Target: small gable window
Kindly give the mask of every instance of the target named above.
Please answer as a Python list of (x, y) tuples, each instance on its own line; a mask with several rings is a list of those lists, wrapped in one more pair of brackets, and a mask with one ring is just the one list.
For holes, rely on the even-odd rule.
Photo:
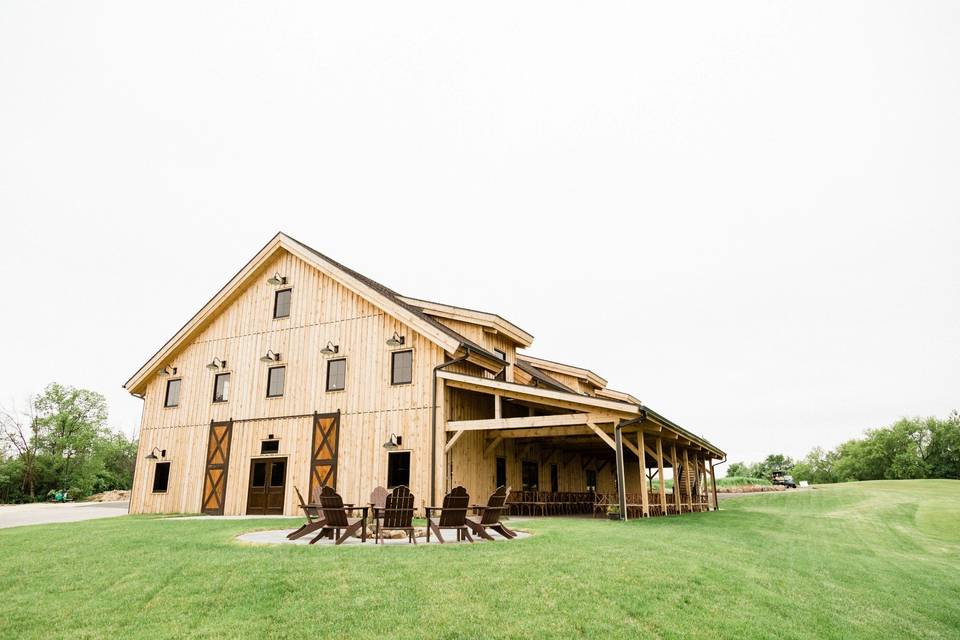
[(170, 462), (158, 462), (155, 466), (152, 491), (154, 493), (164, 493), (167, 491), (168, 485), (170, 466)]
[(341, 357), (341, 359), (329, 360), (327, 364), (327, 376), (326, 391), (340, 391), (345, 389), (346, 359)]
[(177, 407), (179, 404), (179, 400), (181, 381), (180, 379), (173, 379), (167, 381), (164, 403), (164, 407)]
[(285, 375), (285, 366), (283, 366), (270, 368), (268, 372), (267, 391), (267, 397), (280, 397), (284, 395)]
[(397, 351), (392, 353), (391, 382), (392, 385), (408, 384), (412, 382), (412, 372), (413, 350), (406, 350), (404, 351)]
[(215, 380), (213, 402), (217, 403), (222, 402), (226, 402), (228, 399), (230, 377), (230, 373), (220, 373), (215, 376)]
[(290, 312), (292, 293), (292, 289), (287, 289), (283, 290), (275, 291), (274, 318), (276, 319), (290, 317)]

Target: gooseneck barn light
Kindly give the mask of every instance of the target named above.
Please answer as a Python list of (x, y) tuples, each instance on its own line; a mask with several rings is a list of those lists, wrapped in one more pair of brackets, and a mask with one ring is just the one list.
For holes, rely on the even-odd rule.
[(402, 437), (395, 434), (391, 433), (389, 440), (383, 444), (383, 448), (388, 449), (397, 449), (402, 443)]
[(339, 353), (339, 345), (336, 345), (329, 341), (328, 342), (325, 347), (321, 349), (321, 353), (325, 355), (333, 355)]
[(401, 346), (405, 344), (405, 336), (401, 336), (396, 332), (394, 332), (393, 336), (386, 341), (386, 344), (391, 347), (396, 347)]
[(226, 369), (226, 360), (222, 360), (216, 357), (210, 363), (205, 366), (210, 370)]
[(280, 276), (279, 273), (275, 273), (272, 277), (267, 280), (268, 284), (275, 286), (283, 285), (287, 283), (287, 278), (284, 276)]
[(273, 352), (272, 350), (268, 350), (266, 354), (260, 358), (260, 361), (265, 363), (276, 362), (280, 361), (281, 357), (279, 353)]
[[(166, 449), (159, 449), (158, 447), (154, 447), (152, 451), (144, 458), (150, 460), (157, 460), (160, 458), (164, 458), (166, 454)], [(160, 457), (156, 456), (157, 452), (160, 452)]]

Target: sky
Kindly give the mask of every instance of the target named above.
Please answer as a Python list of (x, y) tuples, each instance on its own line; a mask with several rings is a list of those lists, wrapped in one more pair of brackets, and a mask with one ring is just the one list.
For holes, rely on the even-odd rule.
[(523, 3), (109, 2), (61, 3), (7, 0), (0, 4), (0, 274), (1, 405), (19, 403), (52, 381), (93, 389), (108, 397), (112, 427), (133, 434), (142, 406), (121, 385), (280, 229), (404, 294), (498, 313), (536, 336), (530, 354), (589, 368), (660, 413), (722, 447), (732, 460), (757, 460), (772, 452), (802, 457), (813, 446), (829, 447), (908, 415), (945, 415), (960, 405), (960, 8), (957, 2), (851, 2)]

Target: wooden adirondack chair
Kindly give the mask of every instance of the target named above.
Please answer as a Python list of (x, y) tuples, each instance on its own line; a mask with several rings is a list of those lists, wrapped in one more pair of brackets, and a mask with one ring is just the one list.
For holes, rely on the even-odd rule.
[(303, 511), (308, 521), (298, 529), (287, 535), (287, 539), (294, 540), (309, 534), (319, 529), (324, 525), (325, 521), (322, 514), (316, 507), (312, 507), (307, 504), (296, 486), (294, 488), (302, 511)]
[(488, 500), (487, 506), (475, 505), (472, 508), (481, 512), (479, 517), (466, 517), (466, 524), (479, 536), (488, 540), (494, 540), (486, 530), (492, 529), (505, 538), (510, 539), (515, 538), (516, 534), (500, 522), (501, 513), (506, 509), (505, 504), (509, 489), (504, 486), (499, 486)]
[(384, 507), (374, 507), (374, 519), (378, 522), (375, 534), (375, 545), (383, 540), (383, 531), (390, 530), (401, 530), (406, 532), (410, 543), (416, 544), (415, 530), (412, 523), (414, 512), (414, 497), (406, 486), (400, 485), (385, 497)]
[(371, 493), (369, 497), (369, 505), (372, 512), (371, 516), (372, 516), (374, 531), (375, 535), (379, 524), (379, 520), (377, 514), (377, 508), (382, 509), (385, 505), (386, 498), (390, 494), (384, 486), (377, 486)]
[[(455, 529), (457, 533), (457, 540), (461, 542), (464, 537), (472, 543), (473, 539), (470, 535), (466, 520), (469, 502), (469, 496), (463, 486), (457, 486), (448, 494), (444, 498), (442, 507), (425, 507), (427, 523), (427, 542), (429, 542), (431, 530), (435, 533), (438, 540), (441, 544), (445, 542), (441, 534), (441, 529)], [(433, 515), (435, 511), (440, 511), (439, 518)]]
[[(309, 544), (313, 544), (332, 533), (338, 546), (359, 529), (362, 529), (361, 541), (366, 542), (366, 518), (368, 507), (345, 507), (341, 497), (330, 486), (324, 486), (320, 493), (319, 500), (325, 522), (321, 528), (319, 533)], [(347, 513), (359, 508), (364, 513), (361, 518), (348, 517)]]

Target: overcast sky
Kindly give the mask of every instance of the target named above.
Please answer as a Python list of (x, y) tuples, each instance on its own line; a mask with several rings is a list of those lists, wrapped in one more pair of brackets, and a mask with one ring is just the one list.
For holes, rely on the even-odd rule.
[(733, 460), (753, 460), (775, 451), (800, 456), (815, 445), (830, 446), (906, 415), (943, 415), (960, 406), (960, 4), (955, 2), (491, 3), (466, 7), (438, 3), (58, 3), (0, 2), (0, 319), (0, 402), (9, 405), (53, 381), (95, 389), (108, 397), (113, 427), (132, 433), (142, 405), (120, 385), (280, 229), (402, 293), (499, 313), (536, 336), (531, 354), (590, 368), (653, 408), (724, 448)]

